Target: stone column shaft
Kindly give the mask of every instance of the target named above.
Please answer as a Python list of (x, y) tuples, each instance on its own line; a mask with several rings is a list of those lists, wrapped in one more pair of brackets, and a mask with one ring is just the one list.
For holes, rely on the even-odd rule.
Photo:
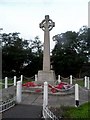
[(50, 71), (50, 38), (49, 34), (50, 34), (48, 30), (47, 29), (44, 33), (44, 48), (43, 61), (43, 71)]

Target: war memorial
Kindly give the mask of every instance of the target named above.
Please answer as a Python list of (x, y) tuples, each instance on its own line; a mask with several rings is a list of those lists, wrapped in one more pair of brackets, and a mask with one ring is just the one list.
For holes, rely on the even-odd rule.
[[(3, 96), (2, 94), (3, 97), (0, 102), (1, 103), (0, 110), (0, 118), (2, 113), (4, 112), (3, 117), (5, 118), (9, 118), (11, 117), (16, 118), (20, 118), (20, 116), (24, 118), (30, 118), (34, 117), (39, 118), (41, 117), (41, 112), (42, 112), (44, 119), (49, 118), (53, 120), (58, 120), (62, 119), (60, 116), (60, 119), (54, 115), (55, 114), (48, 109), (51, 107), (56, 107), (64, 105), (67, 106), (73, 106), (77, 107), (82, 104), (88, 101), (88, 92), (90, 91), (89, 84), (90, 84), (89, 77), (84, 76), (86, 77), (81, 81), (84, 81), (84, 86), (82, 87), (77, 84), (76, 78), (72, 78), (74, 77), (71, 75), (67, 79), (62, 77), (59, 75), (58, 76), (58, 80), (56, 79), (54, 70), (51, 70), (50, 63), (50, 32), (55, 26), (55, 22), (54, 22), (50, 19), (49, 15), (45, 15), (45, 19), (39, 24), (39, 26), (44, 32), (44, 41), (43, 60), (43, 69), (38, 71), (37, 75), (35, 75), (35, 81), (29, 81), (25, 83), (23, 83), (24, 79), (26, 79), (23, 75), (19, 76), (21, 77), (17, 79), (15, 75), (13, 81), (14, 82), (12, 86), (10, 85), (12, 87), (8, 87), (8, 79), (9, 78), (5, 77), (5, 89), (2, 90)], [(19, 80), (19, 81), (16, 80), (20, 79)], [(10, 108), (10, 112), (9, 110)]]

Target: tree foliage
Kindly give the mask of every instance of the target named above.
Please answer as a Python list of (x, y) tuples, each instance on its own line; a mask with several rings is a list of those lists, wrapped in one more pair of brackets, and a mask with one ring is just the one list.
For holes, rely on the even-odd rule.
[(26, 74), (27, 77), (30, 73), (32, 77), (33, 76), (36, 74), (37, 74), (38, 70), (41, 70), (42, 68), (43, 57), (43, 53), (42, 49), (43, 45), (42, 45), (41, 41), (40, 41), (38, 36), (36, 36), (34, 40), (30, 40), (30, 42), (29, 46), (31, 50), (32, 55), (29, 56), (28, 62), (29, 62), (27, 66), (23, 69), (23, 73)]
[[(68, 31), (64, 33), (58, 34), (52, 37), (55, 42), (56, 43), (54, 49), (52, 50), (51, 63), (55, 71), (56, 75), (68, 76), (71, 74), (77, 77), (85, 76), (85, 75), (89, 76), (90, 72), (90, 39), (89, 41), (90, 33), (90, 29), (87, 28), (87, 26), (83, 26), (78, 32), (72, 31)], [(30, 77), (35, 75), (36, 73), (37, 75), (38, 70), (42, 70), (43, 60), (43, 46), (37, 35), (34, 40), (26, 40), (22, 38), (18, 37), (20, 33), (14, 32), (16, 33), (7, 33), (9, 34), (4, 33), (1, 35), (2, 39), (2, 69), (3, 77), (7, 76), (9, 77), (13, 77), (14, 75), (19, 76), (22, 74), (25, 76)]]
[(89, 47), (90, 47), (88, 43), (88, 33), (87, 35), (88, 31), (87, 26), (82, 26), (84, 27), (80, 28), (79, 32), (68, 31), (64, 33), (63, 33), (53, 36), (53, 40), (57, 43), (56, 44), (52, 52), (52, 60), (53, 70), (54, 68), (57, 75), (59, 74), (65, 76), (69, 76), (71, 74), (75, 76), (80, 77), (82, 68), (85, 63), (88, 63), (88, 60), (90, 52)]
[[(41, 48), (37, 49), (36, 51), (36, 52), (33, 53), (32, 49), (34, 48), (30, 47), (30, 41), (28, 40), (23, 40), (23, 39), (19, 37), (19, 33), (15, 32), (17, 33), (8, 33), (10, 34), (3, 33), (2, 36), (2, 62), (3, 60), (2, 64), (2, 68), (3, 76), (11, 76), (24, 74), (28, 76), (28, 75), (31, 76), (36, 73), (33, 73), (37, 71), (37, 68), (39, 69), (38, 59), (41, 59), (37, 57), (41, 57), (39, 56), (38, 56), (40, 52), (42, 51), (38, 51), (42, 49)], [(36, 63), (38, 67), (35, 69), (36, 68), (34, 68), (36, 71), (33, 70), (32, 72), (31, 65), (33, 68), (32, 64), (36, 65)], [(37, 43), (35, 45), (37, 44), (37, 46), (34, 46), (37, 48), (38, 46), (40, 47), (38, 41), (39, 43), (39, 38), (37, 37)], [(25, 71), (25, 69), (27, 70), (26, 68), (30, 69), (29, 71)], [(34, 43), (36, 40), (36, 39), (33, 41)], [(38, 54), (37, 56), (37, 52)]]

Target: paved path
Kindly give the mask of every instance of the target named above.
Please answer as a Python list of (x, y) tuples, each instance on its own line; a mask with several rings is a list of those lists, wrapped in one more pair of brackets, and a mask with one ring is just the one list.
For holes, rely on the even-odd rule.
[[(48, 105), (51, 106), (57, 106), (57, 107), (62, 105), (69, 106), (75, 106), (75, 98), (74, 94), (70, 95), (66, 95), (62, 96), (56, 95), (49, 95), (48, 101)], [(24, 93), (22, 99), (22, 104), (37, 105), (38, 105), (42, 106), (43, 102), (43, 95), (41, 94), (36, 94), (28, 93)], [(88, 102), (88, 92), (90, 92), (86, 90), (81, 88), (80, 91), (79, 100), (80, 98), (80, 104), (85, 103), (87, 100)]]
[[(19, 104), (21, 105), (17, 105), (10, 109), (5, 112), (4, 111), (2, 117), (4, 118), (1, 120), (5, 120), (3, 119), (8, 120), (10, 119), (13, 120), (13, 118), (17, 118), (15, 120), (18, 118), (24, 118), (22, 119), (29, 118), (28, 120), (31, 119), (29, 120), (36, 119), (40, 120), (41, 114), (42, 106), (26, 105)], [(5, 119), (6, 118), (8, 119)]]

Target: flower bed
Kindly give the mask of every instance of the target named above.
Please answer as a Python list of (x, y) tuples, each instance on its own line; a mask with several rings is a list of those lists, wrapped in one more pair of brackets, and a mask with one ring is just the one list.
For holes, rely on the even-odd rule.
[[(60, 91), (61, 90), (66, 90), (71, 87), (68, 83), (62, 82), (57, 85), (52, 86), (51, 84), (48, 84), (48, 87), (52, 93), (55, 93)], [(37, 89), (34, 91), (37, 92), (42, 92), (42, 90), (40, 88), (39, 90), (40, 86), (43, 87), (43, 85), (37, 84), (33, 82), (26, 82), (28, 83), (24, 83), (23, 86), (26, 87), (30, 87), (28, 88), (32, 87), (30, 88), (36, 88), (37, 87)]]
[(26, 82), (28, 83), (24, 83), (23, 86), (28, 87), (34, 87), (38, 85), (33, 82)]
[[(54, 93), (59, 92), (59, 90), (66, 90), (71, 87), (68, 83), (62, 82), (58, 84), (59, 85), (54, 86), (51, 88), (51, 92)], [(51, 87), (51, 86), (50, 85), (50, 87)]]

